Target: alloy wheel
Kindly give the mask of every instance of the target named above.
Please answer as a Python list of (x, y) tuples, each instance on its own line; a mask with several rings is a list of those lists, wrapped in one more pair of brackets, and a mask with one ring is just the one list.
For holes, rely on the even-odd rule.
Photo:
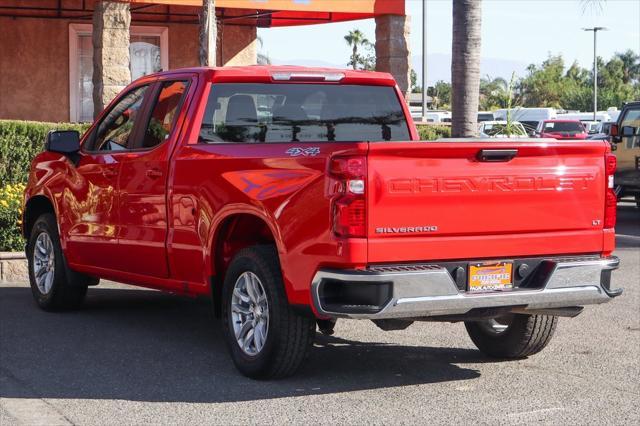
[(33, 272), (35, 281), (39, 291), (43, 294), (48, 294), (52, 289), (55, 273), (55, 259), (53, 243), (48, 233), (42, 231), (37, 237), (33, 253)]
[(239, 346), (244, 353), (251, 356), (258, 355), (263, 348), (267, 338), (269, 323), (269, 309), (266, 292), (259, 278), (252, 272), (248, 271), (241, 274), (238, 278), (235, 283), (231, 300), (231, 316), (235, 338)]

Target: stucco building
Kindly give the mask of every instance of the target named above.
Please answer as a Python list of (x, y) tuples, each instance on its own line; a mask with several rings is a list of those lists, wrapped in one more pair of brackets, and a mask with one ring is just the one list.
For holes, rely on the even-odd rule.
[[(19, 119), (45, 121), (90, 121), (95, 113), (132, 79), (155, 71), (199, 65), (199, 41), (201, 0), (140, 0), (118, 1), (82, 0), (0, 0), (0, 119)], [(364, 19), (376, 19), (376, 53), (378, 70), (391, 72), (406, 93), (409, 85), (409, 19), (405, 14), (404, 0), (216, 0), (217, 41), (216, 65), (255, 65), (257, 58), (257, 27), (266, 27), (320, 24), (330, 22)]]

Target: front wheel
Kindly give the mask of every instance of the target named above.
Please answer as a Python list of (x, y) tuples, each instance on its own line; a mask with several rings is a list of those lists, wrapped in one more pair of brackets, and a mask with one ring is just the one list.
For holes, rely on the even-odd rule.
[(554, 333), (557, 323), (557, 317), (546, 315), (509, 314), (501, 317), (489, 320), (465, 322), (465, 326), (471, 339), (481, 352), (491, 357), (500, 358), (523, 358), (540, 352), (549, 342)]
[(315, 319), (298, 315), (288, 303), (282, 280), (277, 252), (273, 246), (255, 246), (239, 251), (233, 259), (226, 274), (223, 287), (222, 312), (224, 335), (234, 363), (240, 372), (248, 377), (256, 379), (267, 379), (280, 378), (292, 375), (300, 366), (312, 344), (315, 333)]
[(33, 296), (39, 307), (45, 310), (62, 310), (78, 308), (82, 303), (86, 295), (90, 279), (80, 274), (75, 273), (67, 268), (60, 243), (55, 217), (48, 213), (42, 215), (36, 220), (31, 232), (26, 249), (30, 284)]

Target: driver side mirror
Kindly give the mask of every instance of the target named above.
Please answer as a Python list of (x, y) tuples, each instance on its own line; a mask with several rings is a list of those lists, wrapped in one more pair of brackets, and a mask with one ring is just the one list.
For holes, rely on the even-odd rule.
[(77, 153), (80, 149), (80, 135), (78, 131), (72, 130), (65, 130), (61, 131), (51, 131), (47, 134), (45, 148), (48, 151), (66, 154), (72, 154)]
[(617, 124), (611, 124), (609, 131), (609, 136), (610, 134), (612, 143), (618, 143), (622, 140), (621, 139), (619, 135), (619, 129)]
[(632, 126), (624, 126), (621, 128), (620, 135), (623, 137), (630, 137), (635, 136), (635, 132), (636, 128)]

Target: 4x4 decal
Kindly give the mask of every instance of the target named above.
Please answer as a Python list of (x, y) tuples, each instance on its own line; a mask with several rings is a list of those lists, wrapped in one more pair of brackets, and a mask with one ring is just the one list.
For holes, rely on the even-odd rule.
[(302, 156), (315, 156), (319, 154), (320, 152), (320, 148), (318, 147), (300, 148), (302, 147), (295, 147), (287, 150), (286, 153), (293, 157)]

